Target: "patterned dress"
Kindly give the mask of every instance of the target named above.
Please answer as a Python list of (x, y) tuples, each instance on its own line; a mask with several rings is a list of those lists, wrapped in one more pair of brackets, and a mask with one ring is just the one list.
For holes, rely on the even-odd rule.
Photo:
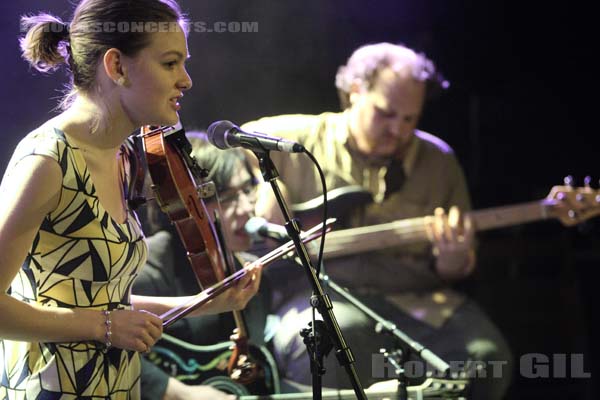
[[(147, 249), (136, 215), (128, 210), (125, 223), (113, 220), (100, 203), (83, 156), (79, 149), (70, 145), (63, 132), (57, 129), (42, 127), (26, 136), (18, 146), (9, 164), (7, 174), (22, 157), (34, 154), (47, 156), (57, 161), (61, 168), (63, 177), (59, 206), (44, 219), (25, 261), (10, 287), (10, 295), (22, 301), (49, 307), (77, 307), (100, 310), (122, 308), (130, 308), (130, 289), (139, 269), (146, 261)], [(140, 397), (139, 389), (140, 361), (138, 353), (114, 348), (105, 353), (103, 344), (91, 341), (64, 343), (31, 343), (0, 339), (0, 399), (136, 399)], [(124, 173), (123, 184), (125, 195), (127, 191), (130, 152), (123, 146), (122, 156)]]

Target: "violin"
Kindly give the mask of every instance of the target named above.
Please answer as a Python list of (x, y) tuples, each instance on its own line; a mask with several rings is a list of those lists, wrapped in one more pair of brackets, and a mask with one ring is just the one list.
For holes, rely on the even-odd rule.
[[(216, 188), (212, 182), (201, 182), (207, 175), (207, 171), (202, 168), (191, 155), (192, 147), (186, 136), (183, 128), (180, 123), (176, 126), (162, 127), (143, 127), (141, 135), (145, 157), (152, 183), (151, 187), (158, 205), (174, 225), (187, 253), (187, 257), (201, 288), (204, 289), (223, 281), (227, 273), (232, 273), (233, 260), (231, 254), (223, 250), (224, 239), (217, 229), (213, 220), (209, 214), (203, 199), (214, 196)], [(234, 344), (233, 352), (228, 364), (228, 373), (233, 380), (243, 384), (250, 384), (256, 379), (260, 372), (256, 364), (250, 361), (248, 347), (248, 335), (241, 311), (233, 311), (236, 328), (232, 337)], [(163, 320), (163, 327), (175, 321), (171, 318), (168, 322)], [(200, 306), (201, 303), (187, 313)]]

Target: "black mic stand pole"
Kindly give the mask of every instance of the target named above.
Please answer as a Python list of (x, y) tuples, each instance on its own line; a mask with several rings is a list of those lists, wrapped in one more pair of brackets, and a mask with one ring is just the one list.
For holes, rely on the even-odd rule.
[[(337, 284), (326, 275), (321, 276), (326, 285), (332, 289), (341, 296), (376, 322), (376, 331), (379, 333), (389, 333), (399, 340), (407, 350), (416, 354), (442, 374), (442, 376), (446, 376), (450, 371), (450, 365), (430, 350), (423, 345), (411, 338), (397, 327), (393, 322), (385, 319)], [(402, 357), (406, 360), (408, 357)]]
[[(286, 222), (285, 226), (288, 234), (294, 243), (297, 252), (313, 290), (313, 295), (310, 302), (319, 312), (323, 318), (327, 332), (336, 349), (336, 356), (340, 364), (344, 367), (358, 399), (367, 399), (357, 374), (352, 353), (345, 341), (332, 309), (332, 303), (329, 297), (325, 294), (309, 258), (307, 250), (300, 238), (300, 230), (297, 220), (292, 218), (276, 180), (279, 174), (269, 155), (269, 151), (262, 151), (252, 150), (258, 159), (262, 175), (265, 182), (269, 182)], [(312, 366), (313, 357), (311, 355), (311, 371), (313, 375), (313, 399), (321, 400), (322, 396), (321, 378), (322, 370), (321, 365)], [(318, 328), (313, 325), (313, 329)]]

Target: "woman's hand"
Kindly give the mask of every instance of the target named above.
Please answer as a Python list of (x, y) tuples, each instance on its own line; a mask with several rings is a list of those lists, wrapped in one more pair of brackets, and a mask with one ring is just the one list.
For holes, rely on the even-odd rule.
[(262, 265), (247, 263), (245, 265), (246, 273), (234, 286), (218, 296), (204, 307), (204, 312), (217, 313), (235, 310), (240, 310), (244, 308), (250, 300), (257, 292), (259, 288), (262, 272)]
[[(111, 340), (112, 346), (123, 349), (141, 352), (148, 352), (150, 349), (162, 335), (162, 320), (157, 316), (147, 311), (121, 310), (115, 310), (110, 313)], [(103, 324), (104, 333), (101, 341), (105, 343), (106, 337), (106, 325)]]

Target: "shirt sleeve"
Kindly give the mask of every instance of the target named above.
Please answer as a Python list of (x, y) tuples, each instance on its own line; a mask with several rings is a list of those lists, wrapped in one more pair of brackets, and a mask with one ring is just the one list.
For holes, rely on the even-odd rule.
[(141, 359), (141, 400), (162, 400), (165, 394), (170, 376), (168, 375), (158, 367), (142, 356)]
[(461, 211), (468, 211), (472, 209), (471, 200), (464, 172), (454, 154), (451, 154), (451, 161), (449, 167), (450, 179), (452, 183), (448, 199), (447, 208), (453, 206), (458, 206)]

